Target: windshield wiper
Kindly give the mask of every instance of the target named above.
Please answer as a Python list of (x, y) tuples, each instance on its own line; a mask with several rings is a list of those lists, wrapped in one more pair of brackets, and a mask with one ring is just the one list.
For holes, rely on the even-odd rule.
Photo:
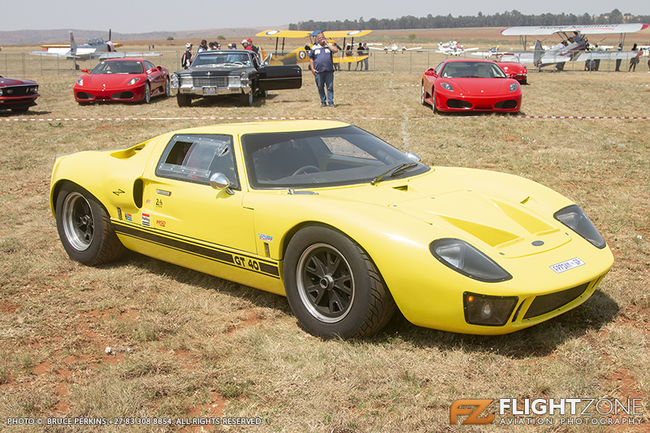
[(385, 176), (393, 177), (402, 172), (411, 168), (418, 166), (419, 164), (415, 162), (409, 162), (405, 163), (402, 163), (386, 171), (379, 175), (374, 177), (370, 182), (373, 185), (377, 183), (382, 180)]

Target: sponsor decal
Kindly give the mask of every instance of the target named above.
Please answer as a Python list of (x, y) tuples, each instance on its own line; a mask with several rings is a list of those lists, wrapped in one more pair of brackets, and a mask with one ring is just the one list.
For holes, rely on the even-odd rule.
[(156, 220), (156, 225), (157, 225), (164, 228), (166, 225), (166, 221), (164, 220)]
[(151, 227), (150, 226), (150, 215), (148, 214), (143, 213), (141, 217), (141, 222), (143, 226)]
[(258, 238), (263, 241), (270, 242), (274, 241), (273, 240), (273, 237), (269, 235), (261, 234), (263, 233), (258, 233)]
[(115, 196), (120, 196), (122, 194), (126, 192), (121, 189), (116, 189), (118, 190), (113, 191), (113, 194), (117, 195)]
[(118, 215), (118, 219), (122, 220), (122, 213), (121, 208), (118, 207), (117, 210)]
[(156, 207), (161, 208), (163, 207), (163, 202), (162, 200), (157, 198), (155, 204)]
[(522, 399), (512, 398), (490, 399), (462, 399), (454, 401), (450, 408), (450, 424), (479, 425), (491, 424), (506, 425), (554, 425), (558, 426), (581, 425), (640, 425), (648, 420), (643, 413), (643, 398), (552, 398)]
[(132, 222), (132, 215), (128, 213), (125, 213), (124, 216), (126, 221)]

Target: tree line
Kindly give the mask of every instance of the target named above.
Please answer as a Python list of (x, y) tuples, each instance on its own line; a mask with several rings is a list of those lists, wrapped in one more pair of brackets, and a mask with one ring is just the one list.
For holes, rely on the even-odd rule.
[(610, 12), (599, 15), (592, 15), (587, 13), (580, 15), (562, 13), (558, 14), (546, 13), (539, 15), (527, 15), (515, 10), (485, 16), (481, 11), (475, 16), (459, 16), (455, 17), (450, 14), (445, 16), (429, 14), (425, 17), (405, 16), (392, 19), (387, 18), (379, 19), (373, 18), (366, 20), (362, 17), (356, 20), (316, 21), (312, 20), (289, 24), (289, 30), (335, 30), (368, 29), (374, 30), (389, 29), (447, 28), (478, 27), (538, 26), (543, 25), (579, 25), (602, 24), (639, 23), (650, 23), (650, 15), (634, 15), (629, 13), (623, 14), (619, 9), (615, 9)]

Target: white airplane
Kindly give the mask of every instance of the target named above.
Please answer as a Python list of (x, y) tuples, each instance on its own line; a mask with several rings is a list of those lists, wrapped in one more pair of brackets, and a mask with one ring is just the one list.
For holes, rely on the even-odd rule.
[(51, 57), (65, 57), (66, 59), (83, 60), (94, 58), (100, 59), (130, 57), (160, 56), (163, 53), (151, 52), (118, 52), (115, 50), (123, 45), (120, 43), (114, 43), (111, 39), (112, 32), (109, 28), (109, 37), (107, 41), (100, 38), (95, 38), (91, 39), (86, 43), (81, 45), (77, 45), (72, 31), (69, 33), (70, 37), (70, 44), (41, 44), (42, 50), (29, 52), (31, 55)]
[(581, 25), (557, 26), (530, 26), (510, 27), (503, 30), (500, 34), (518, 36), (525, 48), (527, 36), (548, 36), (556, 34), (561, 38), (561, 42), (546, 49), (542, 45), (540, 40), (536, 41), (534, 51), (510, 52), (491, 51), (487, 53), (472, 53), (476, 55), (495, 57), (500, 61), (508, 62), (509, 61), (532, 64), (540, 68), (544, 66), (555, 65), (558, 70), (562, 70), (567, 61), (577, 61), (629, 59), (640, 55), (640, 51), (612, 51), (592, 50), (586, 35), (603, 34), (618, 34), (622, 44), (625, 34), (637, 32), (645, 29), (650, 25), (639, 23), (631, 24)]
[(395, 43), (394, 43), (389, 46), (370, 46), (370, 44), (367, 45), (369, 45), (369, 49), (376, 50), (380, 50), (385, 52), (388, 53), (389, 51), (395, 53), (395, 52), (399, 52), (401, 51), (403, 53), (407, 51), (420, 50), (423, 48), (421, 47), (416, 47), (408, 48), (404, 46), (399, 46)]
[(478, 47), (466, 48), (461, 44), (454, 40), (446, 42), (439, 42), (438, 47), (437, 53), (441, 53), (447, 55), (460, 56), (466, 52), (473, 51), (480, 49)]

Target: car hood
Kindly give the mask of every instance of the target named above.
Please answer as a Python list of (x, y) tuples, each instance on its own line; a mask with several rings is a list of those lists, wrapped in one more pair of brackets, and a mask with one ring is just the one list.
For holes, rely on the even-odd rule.
[(14, 79), (10, 78), (0, 77), (0, 87), (16, 86), (23, 85), (37, 85), (37, 83), (33, 81), (29, 80), (19, 79)]
[(216, 76), (238, 75), (244, 72), (249, 72), (255, 69), (250, 66), (241, 66), (243, 67), (221, 68), (205, 68), (207, 67), (190, 68), (186, 70), (183, 70), (176, 72), (179, 75), (190, 75), (195, 77)]
[(496, 78), (452, 78), (450, 79), (441, 79), (440, 83), (447, 82), (451, 84), (455, 91), (467, 95), (479, 95), (487, 93), (505, 93), (509, 92), (509, 87), (512, 82), (512, 79)]
[(81, 88), (96, 88), (120, 86), (127, 86), (129, 81), (135, 78), (140, 78), (141, 80), (138, 84), (146, 82), (146, 76), (142, 74), (89, 74), (78, 77), (83, 79), (84, 84)]
[[(558, 210), (557, 197), (567, 205), (572, 202), (543, 186), (519, 177), (481, 170), (439, 168), (426, 174), (402, 181), (397, 180), (379, 183), (376, 187), (360, 187), (364, 192), (343, 189), (330, 191), (326, 195), (336, 196), (336, 200), (353, 200), (379, 206), (420, 221), (430, 226), (439, 233), (440, 237), (457, 237), (509, 258), (520, 257), (547, 251), (569, 242), (571, 238), (564, 226), (553, 218), (553, 213)], [(399, 225), (400, 219), (394, 218)]]

